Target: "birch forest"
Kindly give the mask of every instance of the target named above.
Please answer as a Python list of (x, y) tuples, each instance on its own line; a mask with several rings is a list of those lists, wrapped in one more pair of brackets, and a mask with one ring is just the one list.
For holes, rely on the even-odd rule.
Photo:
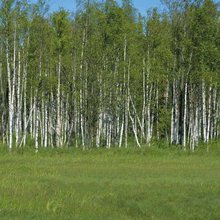
[(124, 148), (131, 146), (140, 148), (155, 141), (161, 141), (194, 151), (201, 142), (207, 144), (213, 140), (217, 140), (220, 136), (220, 14), (218, 4), (212, 0), (163, 0), (165, 10), (151, 9), (144, 16), (134, 8), (131, 0), (122, 0), (120, 3), (114, 0), (97, 1), (87, 0), (77, 1), (77, 9), (72, 13), (61, 8), (55, 12), (50, 11), (46, 1), (40, 0), (36, 3), (25, 0), (0, 0), (0, 139), (1, 143), (7, 144), (9, 150), (26, 146), (33, 146), (37, 152), (38, 148), (77, 147), (84, 149), (95, 147), (102, 147), (109, 148), (113, 147)]

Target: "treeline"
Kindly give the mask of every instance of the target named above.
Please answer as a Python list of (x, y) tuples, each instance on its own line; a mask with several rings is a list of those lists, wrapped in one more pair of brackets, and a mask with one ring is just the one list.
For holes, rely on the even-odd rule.
[(1, 0), (0, 5), (0, 135), (3, 143), (7, 143), (9, 148), (25, 146), (31, 139), (34, 143), (36, 150), (40, 147), (53, 147), (72, 146), (86, 148), (95, 146), (110, 148), (111, 146), (126, 147), (133, 141), (140, 147), (154, 140), (165, 140), (171, 144), (194, 150), (200, 141), (207, 143), (211, 140), (219, 138), (220, 133), (220, 15), (217, 4), (211, 0), (165, 0), (166, 12), (160, 12), (156, 9), (149, 10), (145, 17), (139, 14), (132, 5), (131, 0), (123, 0), (120, 5), (114, 0), (107, 0), (103, 2), (86, 0), (77, 2), (77, 10), (72, 14), (62, 9), (51, 14), (45, 1), (41, 0), (36, 4), (32, 4), (25, 0)]

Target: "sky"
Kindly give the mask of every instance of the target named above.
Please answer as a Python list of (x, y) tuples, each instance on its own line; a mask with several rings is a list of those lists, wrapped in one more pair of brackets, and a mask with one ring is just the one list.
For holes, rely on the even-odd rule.
[[(134, 7), (138, 9), (138, 11), (142, 13), (143, 15), (149, 9), (155, 7), (159, 7), (160, 9), (161, 5), (160, 0), (133, 0), (133, 3)], [(70, 11), (73, 11), (75, 8), (75, 0), (49, 0), (50, 9), (51, 11), (55, 11), (61, 7), (62, 7)]]
[[(151, 8), (157, 7), (157, 8), (161, 9), (163, 8), (161, 3), (160, 0), (133, 0), (133, 6), (142, 14), (146, 14), (146, 11)], [(52, 11), (56, 11), (61, 7), (72, 12), (75, 10), (76, 6), (75, 1), (77, 0), (48, 0), (50, 6), (50, 10)], [(37, 0), (31, 0), (29, 1), (36, 2), (37, 2)], [(218, 2), (218, 0), (213, 0), (216, 2)], [(119, 2), (120, 2), (120, 0), (116, 0)]]

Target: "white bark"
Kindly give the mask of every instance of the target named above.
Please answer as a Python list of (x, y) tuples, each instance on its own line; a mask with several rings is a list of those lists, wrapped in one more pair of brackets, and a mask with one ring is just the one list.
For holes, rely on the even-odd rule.
[(202, 87), (202, 93), (203, 107), (202, 111), (203, 113), (203, 138), (206, 143), (207, 140), (207, 127), (206, 112), (206, 94), (205, 87), (205, 83), (203, 80)]
[(45, 113), (44, 128), (45, 128), (44, 133), (44, 147), (47, 148), (48, 144), (48, 112), (47, 105), (45, 105), (45, 110), (44, 108)]
[(207, 126), (206, 141), (209, 142), (210, 135), (211, 121), (211, 108), (212, 94), (212, 88), (210, 85), (209, 89), (209, 93), (208, 106), (208, 111)]
[(184, 98), (184, 112), (183, 127), (183, 146), (185, 150), (186, 147), (186, 140), (187, 130), (186, 132), (187, 124), (187, 98), (188, 88), (188, 84), (186, 81), (185, 85)]
[(147, 130), (146, 134), (147, 132), (147, 136), (146, 140), (147, 144), (149, 144), (151, 140), (152, 127), (153, 125), (151, 124), (152, 120), (151, 107), (151, 102), (152, 90), (153, 88), (151, 84), (150, 90), (148, 96), (147, 111)]
[(34, 124), (35, 126), (34, 125), (35, 129), (35, 151), (38, 152), (39, 144), (39, 123), (40, 117), (39, 119), (40, 115), (39, 117), (40, 112), (39, 105), (37, 98), (37, 91), (35, 91), (34, 103), (36, 103), (34, 107), (35, 111), (35, 115), (36, 119)]
[(16, 130), (15, 128), (16, 132), (16, 146), (18, 146), (20, 133), (20, 129), (21, 125), (20, 127), (21, 119), (21, 108), (20, 103), (21, 105), (20, 101), (21, 93), (20, 89), (21, 83), (21, 65), (20, 50), (18, 53), (18, 65), (17, 82), (17, 101), (16, 118)]
[(24, 124), (23, 124), (24, 140), (24, 146), (26, 145), (27, 131), (27, 63), (25, 63), (24, 68), (24, 73), (23, 77), (24, 75), (23, 84), (24, 82), (23, 97), (24, 97), (23, 100), (23, 106), (24, 110), (23, 115), (23, 120)]
[[(85, 144), (84, 129), (84, 120), (82, 112), (83, 112), (83, 89), (81, 85), (80, 92), (80, 120), (81, 136), (83, 149), (85, 148)], [(80, 72), (80, 77), (82, 83), (83, 66), (84, 54), (84, 50), (86, 39), (86, 31), (84, 28), (83, 35), (82, 44), (81, 55)]]
[(137, 131), (136, 129), (134, 120), (132, 116), (131, 117), (130, 109), (129, 112), (129, 116), (131, 120), (132, 124), (132, 126), (135, 137), (136, 142), (139, 148), (141, 148), (141, 145), (138, 138)]
[(99, 76), (99, 84), (100, 88), (99, 101), (99, 114), (98, 123), (96, 135), (96, 147), (100, 147), (100, 143), (101, 133), (103, 121), (102, 105), (102, 98), (103, 100), (102, 93), (102, 88), (101, 90), (102, 83), (101, 76)]
[(125, 148), (127, 148), (128, 144), (128, 118), (129, 104), (128, 89), (126, 89), (126, 84), (128, 88), (128, 82), (126, 83), (127, 79), (126, 81), (126, 68), (125, 63), (127, 59), (127, 37), (125, 34), (124, 41), (124, 61), (123, 59), (124, 63), (124, 85), (125, 95), (126, 93), (125, 98), (125, 107), (124, 111), (125, 117), (125, 126), (124, 130), (125, 134)]
[(121, 148), (122, 144), (123, 137), (124, 127), (124, 119), (122, 119), (121, 127), (120, 132), (119, 144), (119, 148)]
[(8, 88), (8, 94), (9, 110), (9, 141), (8, 146), (9, 144), (9, 150), (13, 149), (12, 148), (13, 140), (12, 138), (13, 129), (12, 125), (13, 127), (13, 100), (12, 102), (13, 98), (12, 94), (11, 79), (11, 71), (10, 64), (9, 51), (9, 47), (8, 40), (6, 40), (6, 56), (7, 68), (7, 72)]
[(61, 102), (60, 98), (61, 90), (60, 92), (61, 81), (60, 76), (61, 78), (61, 55), (59, 55), (58, 66), (58, 76), (57, 93), (57, 115), (56, 132), (56, 146), (58, 147), (62, 146), (61, 135)]
[(145, 57), (143, 60), (143, 83), (142, 87), (143, 85), (143, 102), (142, 111), (142, 115), (141, 130), (142, 136), (144, 139), (145, 135), (145, 131), (144, 133), (145, 126), (145, 122), (146, 106), (146, 80), (145, 73), (146, 75), (145, 67), (146, 63), (145, 62)]

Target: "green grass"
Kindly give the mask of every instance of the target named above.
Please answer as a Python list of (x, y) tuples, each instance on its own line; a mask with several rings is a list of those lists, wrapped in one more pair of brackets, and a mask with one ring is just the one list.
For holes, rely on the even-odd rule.
[(201, 219), (220, 220), (220, 151), (216, 145), (215, 149), (210, 148), (210, 152), (206, 153), (205, 149), (201, 149), (194, 153), (180, 151), (176, 149), (157, 149), (153, 148), (137, 149), (106, 150), (102, 149), (82, 151), (73, 149), (43, 150), (36, 154), (31, 150), (20, 150), (9, 154), (3, 149), (0, 153), (0, 219), (97, 219), (126, 219), (175, 219)]

